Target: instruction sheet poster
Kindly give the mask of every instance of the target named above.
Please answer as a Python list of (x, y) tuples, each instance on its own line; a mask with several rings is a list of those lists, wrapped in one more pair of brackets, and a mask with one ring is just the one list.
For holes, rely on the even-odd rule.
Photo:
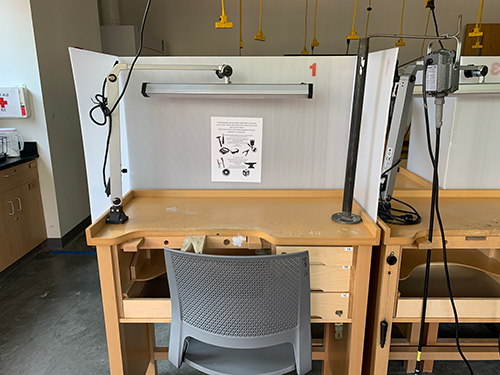
[(211, 117), (211, 146), (212, 182), (249, 182), (260, 183), (262, 167), (261, 165), (262, 157), (262, 134), (263, 118), (225, 117)]

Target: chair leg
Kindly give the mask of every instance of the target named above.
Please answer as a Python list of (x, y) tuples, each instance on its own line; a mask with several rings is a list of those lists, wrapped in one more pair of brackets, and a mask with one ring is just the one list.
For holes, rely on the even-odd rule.
[(180, 328), (180, 324), (171, 324), (170, 333), (169, 350), (168, 357), (170, 362), (178, 369), (182, 364), (182, 358), (184, 343), (185, 338), (181, 335)]
[(295, 357), (296, 371), (298, 375), (304, 375), (312, 370), (311, 346), (306, 347), (302, 347), (297, 343), (293, 345)]

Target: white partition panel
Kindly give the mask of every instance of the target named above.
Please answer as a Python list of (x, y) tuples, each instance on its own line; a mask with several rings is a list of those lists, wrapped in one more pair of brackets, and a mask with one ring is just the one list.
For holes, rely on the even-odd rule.
[(354, 197), (357, 201), (375, 221), (377, 216), (381, 173), (385, 138), (393, 80), (398, 54), (398, 48), (369, 53), (363, 109), (359, 151)]
[[(440, 187), (447, 189), (500, 189), (500, 148), (497, 143), (500, 138), (500, 89), (498, 85), (500, 81), (500, 57), (462, 57), (462, 65), (474, 64), (489, 66), (489, 72), (483, 84), (477, 84), (478, 78), (466, 79), (462, 74), (460, 90), (445, 99), (441, 137), (439, 168), (439, 177)], [(423, 100), (420, 96), (413, 99), (412, 125), (408, 159), (408, 169), (428, 180), (432, 180), (432, 167), (428, 153), (423, 106)], [(432, 145), (434, 150), (435, 132), (435, 107), (433, 98), (428, 98), (430, 124)], [(475, 83), (474, 93), (470, 92), (470, 85)]]
[[(344, 182), (355, 63), (355, 57), (141, 57), (138, 64), (196, 64), (211, 65), (230, 64), (235, 71), (231, 78), (234, 83), (314, 83), (313, 99), (239, 99), (142, 97), (141, 86), (143, 82), (164, 83), (222, 83), (212, 71), (200, 71), (134, 70), (127, 92), (121, 104), (122, 164), (130, 172), (124, 176), (124, 190), (133, 189), (343, 189)], [(366, 112), (363, 120), (361, 148), (355, 198), (375, 219), (380, 166), (394, 64), (397, 52), (370, 54), (367, 87)], [(211, 182), (210, 147), (210, 120), (212, 116), (223, 117), (254, 117), (263, 118), (262, 183), (226, 182)], [(107, 129), (97, 127), (88, 118), (88, 111), (92, 105), (90, 98), (98, 92), (116, 57), (75, 50), (71, 51), (77, 89), (89, 180), (93, 219), (110, 207), (102, 188), (102, 163)], [(119, 57), (121, 63), (130, 63), (132, 58)], [(120, 81), (125, 81), (127, 72), (121, 72)], [(367, 189), (375, 189), (374, 193), (367, 193)]]
[[(105, 78), (119, 59), (118, 57), (74, 48), (69, 48), (70, 55), (77, 97), (84, 150), (92, 221), (97, 218), (110, 207), (110, 201), (105, 192), (102, 171), (108, 130), (108, 126), (98, 126), (92, 122), (89, 116), (90, 109), (95, 105), (92, 101), (96, 95), (101, 93), (103, 82)], [(128, 155), (125, 130), (122, 134), (122, 161), (127, 165)], [(124, 192), (130, 190), (130, 183), (127, 175), (124, 175), (122, 187)], [(103, 118), (102, 113), (98, 109), (95, 113), (96, 119), (101, 122)], [(109, 178), (109, 163), (106, 174)]]
[[(222, 83), (211, 71), (196, 72), (190, 71), (135, 71), (131, 80), (128, 93), (124, 101), (129, 147), (131, 179), (132, 187), (138, 189), (160, 188), (165, 189), (339, 189), (343, 186), (352, 93), (354, 58), (350, 57), (185, 57), (143, 58), (140, 63), (169, 64), (210, 65), (229, 64), (235, 71), (231, 78), (234, 83), (313, 83), (313, 99), (243, 99), (143, 97), (140, 92), (141, 82), (168, 83), (198, 83), (203, 82)], [(263, 119), (262, 170), (262, 183), (240, 183), (211, 182), (210, 145), (210, 121), (212, 117), (254, 117)], [(311, 64), (316, 64), (316, 77), (312, 76)]]

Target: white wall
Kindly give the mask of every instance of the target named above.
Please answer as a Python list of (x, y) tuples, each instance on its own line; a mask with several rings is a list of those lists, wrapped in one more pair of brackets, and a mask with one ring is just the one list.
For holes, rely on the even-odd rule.
[(79, 0), (66, 1), (62, 0), (45, 0), (43, 1), (32, 1), (32, 14), (38, 60), (44, 100), (46, 121), (52, 159), (61, 235), (65, 234), (90, 215), (82, 142), (76, 98), (70, 64), (68, 47), (73, 46), (100, 52), (101, 45), (97, 1)]
[[(221, 14), (221, 0), (207, 0), (153, 1), (145, 30), (151, 34), (164, 39), (167, 43), (167, 55), (239, 55), (239, 0), (225, 0), (227, 18), (234, 23), (234, 29), (215, 29), (215, 23)], [(244, 42), (243, 55), (282, 55), (286, 53), (300, 53), (304, 45), (305, 0), (263, 0), (263, 32), (267, 39), (265, 42), (254, 41), (253, 37), (257, 33), (259, 24), (259, 0), (243, 0), (243, 36)], [(346, 36), (350, 33), (354, 8), (354, 0), (345, 1), (318, 0), (317, 29), (317, 39), (321, 46), (315, 48), (315, 53), (344, 54), (346, 50)], [(439, 0), (435, 2), (440, 33), (453, 34), (456, 30), (457, 16), (463, 14), (463, 31), (466, 23), (475, 23), (480, 1), (460, 0)], [(369, 33), (399, 33), (401, 28), (401, 10), (402, 0), (379, 0), (371, 2), (373, 8), (370, 18)], [(421, 34), (425, 32), (428, 10), (424, 8), (425, 0), (407, 0), (405, 6), (404, 33)], [(148, 0), (121, 0), (122, 23), (140, 26), (145, 6)], [(500, 0), (486, 0), (484, 4), (483, 23), (500, 23)], [(401, 48), (399, 59), (404, 62), (420, 56), (422, 41), (405, 40), (406, 46)], [(355, 29), (361, 36), (365, 34), (368, 0), (359, 0)], [(307, 46), (310, 53), (313, 36), (315, 0), (309, 0)], [(371, 43), (371, 51), (394, 47), (396, 40), (373, 39)], [(352, 42), (350, 52), (355, 53), (357, 49), (357, 42)], [(429, 34), (434, 33), (431, 16)], [(454, 42), (449, 42), (448, 47), (454, 46)]]
[(37, 141), (40, 157), (38, 161), (41, 190), (48, 238), (60, 238), (89, 215), (89, 206), (81, 137), (75, 94), (69, 61), (68, 46), (75, 46), (100, 51), (100, 40), (97, 1), (79, 0), (66, 1), (62, 0), (39, 1), (21, 0), (12, 1), (0, 0), (0, 23), (8, 36), (0, 39), (0, 49), (2, 56), (0, 75), (0, 86), (26, 85), (31, 94), (32, 116), (26, 120), (0, 119), (0, 127), (17, 127), (26, 140)]
[(44, 102), (39, 73), (31, 15), (30, 0), (0, 0), (0, 23), (4, 30), (9, 30), (7, 38), (0, 38), (0, 50), (3, 55), (0, 72), (0, 86), (16, 86), (25, 84), (30, 93), (32, 116), (27, 119), (0, 119), (0, 127), (17, 127), (26, 140), (38, 142), (38, 149), (40, 156), (38, 163), (41, 192), (48, 237), (61, 237), (60, 227), (53, 175), (51, 154), (45, 118)]

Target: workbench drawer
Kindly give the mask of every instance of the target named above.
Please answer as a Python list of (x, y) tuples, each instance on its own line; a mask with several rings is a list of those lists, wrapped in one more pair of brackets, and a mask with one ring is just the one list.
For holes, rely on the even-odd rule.
[(315, 322), (344, 322), (348, 319), (349, 297), (349, 293), (328, 293), (312, 291), (310, 296), (311, 300), (311, 320)]
[(5, 192), (14, 188), (38, 179), (37, 167), (36, 160), (28, 162), (9, 168), (0, 171), (0, 193)]
[[(152, 318), (158, 321), (170, 321), (171, 315), (171, 307), (167, 280), (165, 275), (145, 282), (132, 282), (126, 293), (123, 294), (123, 318), (134, 319)], [(334, 322), (345, 321), (348, 315), (349, 299), (349, 293), (329, 293), (318, 291), (311, 291), (311, 315), (313, 320), (324, 322)]]
[(170, 298), (129, 298), (123, 300), (123, 318), (132, 319), (150, 319), (159, 322), (171, 322), (171, 302)]
[[(348, 318), (349, 297), (348, 294), (340, 293), (311, 292), (311, 320), (318, 322), (345, 322)], [(171, 303), (169, 298), (128, 298), (123, 300), (123, 318), (130, 319), (151, 319), (160, 322), (169, 322), (171, 319)]]
[(311, 290), (317, 290), (327, 292), (347, 292), (349, 291), (353, 253), (352, 247), (300, 247), (276, 246), (276, 254), (295, 253), (305, 251), (309, 251), (310, 271), (310, 278)]
[(276, 254), (295, 253), (297, 252), (308, 251), (309, 255), (309, 260), (311, 265), (317, 264), (321, 264), (328, 267), (337, 267), (352, 266), (353, 254), (353, 247), (321, 247), (309, 246), (311, 247), (303, 246), (276, 246)]
[(329, 267), (319, 264), (310, 264), (310, 288), (312, 291), (335, 292), (348, 292), (350, 283), (351, 274), (350, 266), (343, 266), (349, 268), (344, 268), (339, 266), (335, 267)]
[[(499, 318), (500, 304), (500, 298), (454, 298), (455, 304), (459, 318), (463, 320), (466, 319), (477, 322), (482, 321), (490, 322)], [(443, 321), (453, 321), (454, 317), (452, 308), (448, 297), (433, 297), (428, 298), (426, 312), (426, 319), (435, 319)], [(422, 298), (398, 298), (396, 314), (395, 318), (404, 320), (419, 322), (422, 309)]]

